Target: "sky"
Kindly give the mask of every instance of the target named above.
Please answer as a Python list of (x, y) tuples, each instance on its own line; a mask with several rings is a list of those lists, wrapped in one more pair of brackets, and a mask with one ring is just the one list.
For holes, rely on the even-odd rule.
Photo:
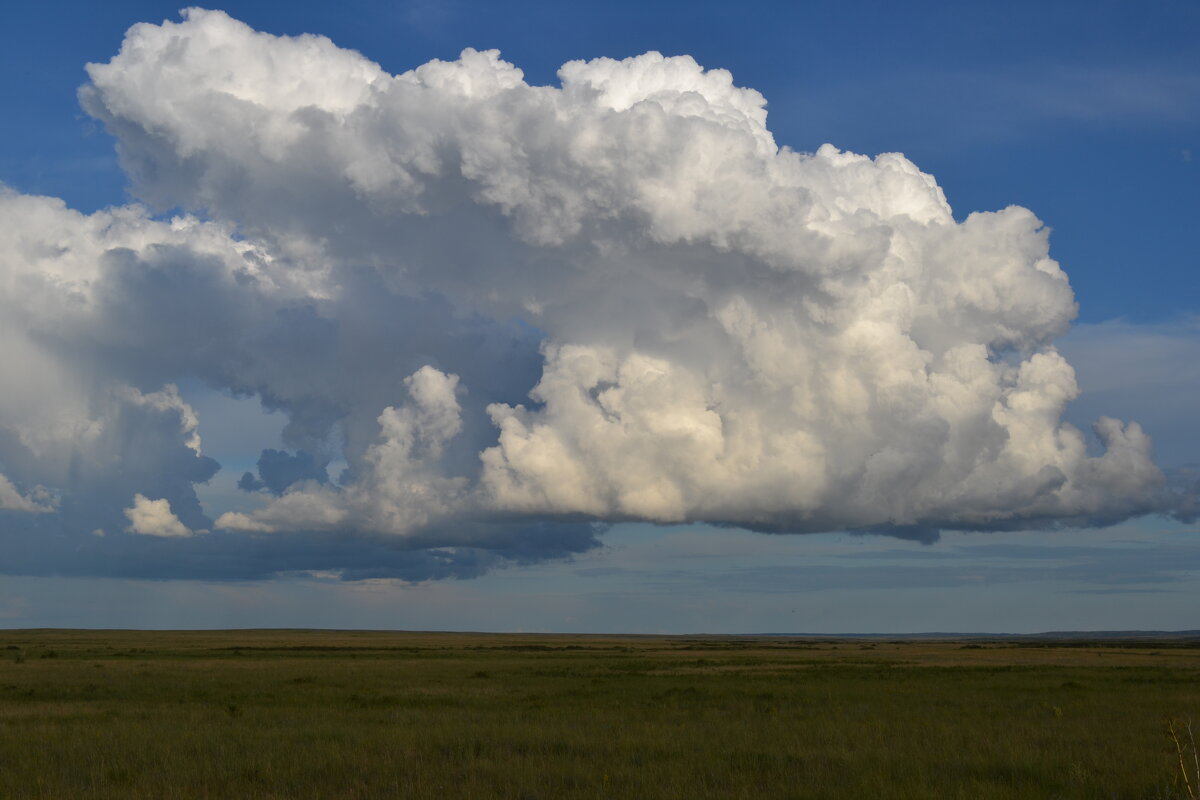
[(1198, 628), (1200, 461), (1200, 270), (1191, 236), (1200, 201), (1200, 10), (1194, 2), (827, 4), (366, 2), (340, 4), (237, 2), (206, 10), (152, 2), (23, 4), (0, 12), (0, 622), (9, 627), (299, 627), (668, 633), (1170, 630)]

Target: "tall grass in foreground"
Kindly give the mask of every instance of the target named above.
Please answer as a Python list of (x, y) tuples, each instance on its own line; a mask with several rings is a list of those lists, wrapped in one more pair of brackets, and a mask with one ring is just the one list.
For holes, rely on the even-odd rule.
[(1176, 718), (1169, 718), (1166, 723), (1168, 737), (1173, 745), (1178, 764), (1177, 783), (1182, 785), (1182, 789), (1189, 800), (1196, 800), (1200, 786), (1200, 757), (1191, 720), (1183, 720)]
[(1200, 711), (1200, 650), (1193, 646), (1023, 647), (1001, 644), (851, 642), (778, 640), (296, 632), (169, 633), (0, 631), (0, 678), (0, 798), (332, 798), (336, 797), (591, 798), (869, 798), (1188, 797), (1178, 765), (1186, 761), (1186, 729), (1174, 728), (1179, 750), (1163, 734), (1163, 718)]

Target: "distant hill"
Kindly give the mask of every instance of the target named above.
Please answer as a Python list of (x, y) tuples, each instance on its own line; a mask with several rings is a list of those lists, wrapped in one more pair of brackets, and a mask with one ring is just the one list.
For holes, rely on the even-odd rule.
[(1029, 634), (966, 632), (873, 633), (770, 633), (748, 634), (757, 636), (826, 639), (878, 639), (901, 640), (953, 640), (972, 639), (995, 640), (1036, 640), (1057, 641), (1070, 640), (1093, 641), (1132, 640), (1200, 640), (1200, 630), (1170, 631), (1121, 630), (1117, 631), (1053, 631)]

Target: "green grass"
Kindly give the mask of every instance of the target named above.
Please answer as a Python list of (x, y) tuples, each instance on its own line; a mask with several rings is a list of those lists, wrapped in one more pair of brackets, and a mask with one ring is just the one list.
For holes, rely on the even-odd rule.
[(1031, 646), (713, 638), (597, 637), (275, 631), (186, 632), (0, 631), (0, 798), (347, 797), (562, 798), (823, 798), (1151, 798), (1186, 797), (1164, 720), (1200, 716), (1200, 649), (1195, 644)]

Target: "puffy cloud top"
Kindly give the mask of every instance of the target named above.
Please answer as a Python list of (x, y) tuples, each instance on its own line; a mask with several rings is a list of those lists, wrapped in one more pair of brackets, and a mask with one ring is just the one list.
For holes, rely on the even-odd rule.
[[(970, 215), (958, 223), (936, 181), (898, 153), (868, 158), (825, 145), (812, 154), (776, 147), (761, 94), (683, 55), (568, 62), (559, 72), (561, 87), (533, 86), (495, 51), (472, 51), (395, 76), (321, 37), (273, 37), (211, 10), (187, 9), (182, 22), (134, 26), (109, 64), (92, 64), (80, 101), (112, 131), (135, 192), (152, 208), (185, 208), (191, 215), (164, 222), (137, 205), (81, 216), (52, 199), (0, 194), (0, 370), (23, 387), (0, 398), (0, 465), (14, 482), (62, 493), (64, 515), (113, 528), (119, 511), (133, 532), (172, 537), (211, 526), (240, 532), (392, 534), (406, 547), (457, 558), (452, 547), (562, 554), (539, 527), (550, 521), (705, 521), (793, 532), (849, 528), (1014, 526), (1118, 519), (1172, 506), (1140, 427), (1105, 418), (1097, 422), (1098, 455), (1061, 414), (1078, 392), (1072, 369), (1052, 346), (1077, 311), (1066, 275), (1049, 255), (1047, 228), (1023, 207)], [(201, 509), (192, 486), (217, 470), (199, 449), (204, 426), (172, 383), (188, 376), (286, 412), (285, 451), (267, 451), (245, 488), (271, 487), (255, 512)], [(6, 477), (0, 500), (18, 511), (33, 503)], [(339, 458), (349, 467), (331, 482), (325, 466)]]
[(193, 535), (193, 531), (186, 527), (171, 510), (169, 501), (165, 499), (151, 500), (140, 494), (134, 496), (134, 505), (124, 511), (131, 523), (126, 531), (137, 534), (160, 537), (183, 537)]

